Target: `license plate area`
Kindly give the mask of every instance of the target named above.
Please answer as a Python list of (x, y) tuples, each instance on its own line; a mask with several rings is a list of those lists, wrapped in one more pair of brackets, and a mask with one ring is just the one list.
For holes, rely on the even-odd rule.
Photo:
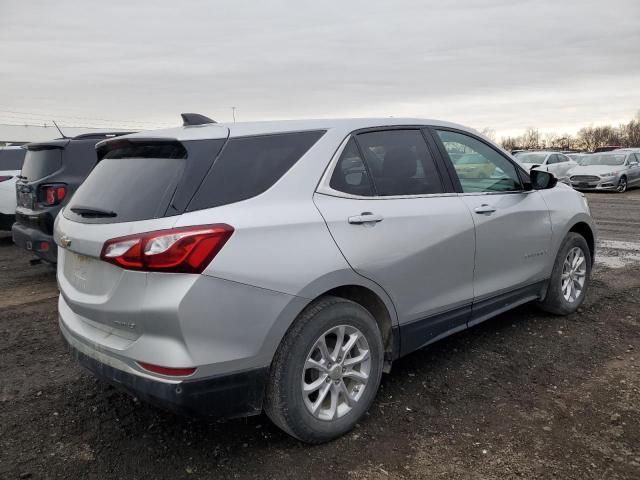
[(98, 261), (91, 257), (73, 252), (67, 251), (65, 257), (65, 270), (66, 276), (69, 282), (82, 292), (91, 293), (92, 284), (95, 282), (95, 265)]

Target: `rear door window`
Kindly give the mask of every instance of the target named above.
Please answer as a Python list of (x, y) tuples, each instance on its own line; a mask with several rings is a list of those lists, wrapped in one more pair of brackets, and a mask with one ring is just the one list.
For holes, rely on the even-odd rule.
[(62, 164), (62, 149), (56, 148), (36, 150), (29, 150), (25, 157), (21, 175), (29, 182), (38, 180), (52, 174), (61, 168)]
[(125, 142), (122, 146), (111, 149), (103, 157), (74, 195), (65, 211), (65, 216), (77, 221), (93, 223), (109, 223), (134, 221), (155, 218), (163, 216), (185, 168), (187, 160), (187, 150), (178, 142), (154, 142), (139, 144)]
[(418, 195), (442, 193), (443, 189), (442, 183), (434, 161), (420, 130), (388, 130), (358, 134), (357, 139), (372, 177), (376, 192), (378, 196), (397, 196)]
[(254, 197), (264, 192), (277, 182), (319, 139), (326, 132), (322, 131), (302, 132), (233, 138), (229, 139), (186, 210), (193, 211), (229, 204)]
[(0, 149), (0, 171), (21, 170), (26, 152), (23, 148)]

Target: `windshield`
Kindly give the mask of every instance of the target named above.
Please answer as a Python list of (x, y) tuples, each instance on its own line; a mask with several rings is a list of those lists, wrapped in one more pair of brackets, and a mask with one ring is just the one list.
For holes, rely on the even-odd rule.
[(586, 157), (580, 162), (582, 166), (602, 165), (613, 166), (620, 166), (624, 164), (626, 154), (594, 154)]
[(546, 153), (522, 153), (517, 156), (517, 160), (522, 163), (533, 164), (543, 164), (547, 155)]

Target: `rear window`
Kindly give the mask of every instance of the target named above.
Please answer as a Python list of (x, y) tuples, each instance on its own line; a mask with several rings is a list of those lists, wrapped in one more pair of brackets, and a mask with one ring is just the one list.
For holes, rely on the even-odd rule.
[(57, 148), (52, 149), (36, 150), (31, 150), (27, 151), (22, 168), (22, 176), (29, 181), (34, 181), (45, 177), (57, 171), (62, 165), (62, 150)]
[(164, 216), (166, 210), (186, 165), (187, 151), (179, 142), (162, 142), (135, 144), (123, 142), (122, 146), (115, 146), (107, 151), (99, 151), (100, 161), (74, 195), (65, 212), (65, 216), (80, 221), (92, 221), (102, 223), (128, 222)]
[(233, 138), (229, 140), (216, 160), (189, 206), (186, 211), (194, 211), (228, 204), (251, 198), (264, 192), (283, 176), (323, 135), (325, 131), (311, 131), (271, 135)]
[(26, 150), (19, 148), (14, 148), (10, 149), (0, 149), (0, 171), (9, 170), (21, 170), (26, 152)]

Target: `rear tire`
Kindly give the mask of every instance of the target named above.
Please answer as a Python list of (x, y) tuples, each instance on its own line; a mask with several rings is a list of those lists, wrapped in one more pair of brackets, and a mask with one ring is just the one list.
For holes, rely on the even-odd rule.
[(550, 313), (558, 315), (567, 315), (575, 312), (584, 300), (589, 283), (592, 265), (591, 253), (585, 238), (571, 231), (566, 237), (557, 255), (549, 282), (545, 299), (539, 303), (540, 308)]
[(265, 396), (265, 412), (276, 425), (294, 437), (304, 442), (315, 444), (331, 441), (351, 430), (368, 409), (375, 398), (381, 379), (384, 352), (381, 335), (375, 319), (364, 307), (352, 301), (337, 297), (324, 297), (313, 302), (300, 314), (285, 336), (274, 357)]

